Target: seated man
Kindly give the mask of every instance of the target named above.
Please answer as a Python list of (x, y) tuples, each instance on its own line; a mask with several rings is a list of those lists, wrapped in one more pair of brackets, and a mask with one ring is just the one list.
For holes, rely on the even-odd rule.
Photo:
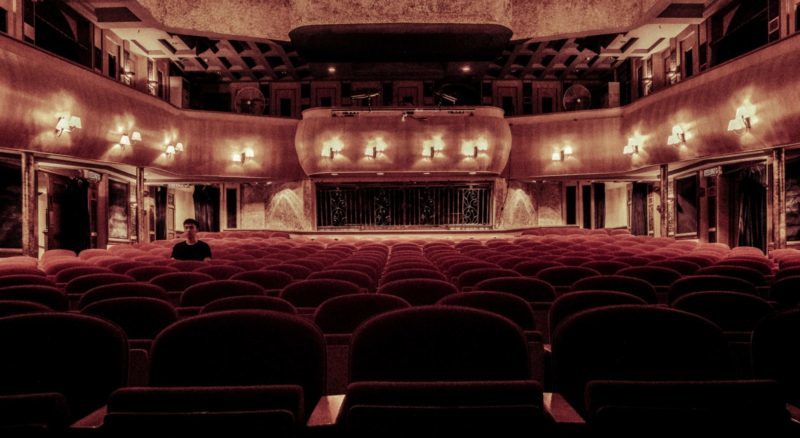
[(200, 261), (209, 260), (212, 256), (210, 248), (208, 244), (197, 239), (197, 234), (199, 225), (198, 221), (192, 218), (188, 218), (183, 222), (186, 241), (176, 244), (173, 248), (171, 258), (178, 260), (196, 260)]

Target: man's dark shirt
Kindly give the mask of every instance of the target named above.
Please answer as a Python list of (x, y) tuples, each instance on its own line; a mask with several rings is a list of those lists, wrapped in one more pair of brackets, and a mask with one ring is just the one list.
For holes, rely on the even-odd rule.
[(208, 244), (202, 241), (198, 241), (194, 244), (192, 246), (185, 241), (177, 244), (173, 247), (172, 258), (179, 260), (197, 260), (202, 261), (211, 257), (211, 250)]

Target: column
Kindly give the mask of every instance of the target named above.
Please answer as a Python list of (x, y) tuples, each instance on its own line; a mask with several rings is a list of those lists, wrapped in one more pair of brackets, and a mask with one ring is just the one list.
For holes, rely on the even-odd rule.
[(139, 244), (148, 242), (149, 238), (147, 231), (147, 221), (144, 202), (144, 192), (145, 188), (144, 167), (137, 167), (136, 176), (136, 209), (135, 216), (137, 220), (137, 236)]
[(787, 239), (786, 232), (786, 210), (785, 187), (785, 149), (781, 147), (773, 149), (772, 163), (773, 183), (772, 191), (773, 203), (772, 201), (773, 209), (772, 220), (773, 240), (774, 248), (785, 248)]
[(668, 164), (662, 164), (660, 167), (659, 177), (660, 185), (660, 207), (659, 211), (660, 219), (660, 236), (667, 237), (669, 228), (668, 219), (669, 221), (668, 207), (669, 191), (668, 168)]
[(37, 215), (38, 209), (36, 170), (36, 163), (32, 152), (23, 152), (21, 158), (22, 192), (22, 251), (23, 255), (34, 257), (38, 257), (37, 223), (38, 219)]

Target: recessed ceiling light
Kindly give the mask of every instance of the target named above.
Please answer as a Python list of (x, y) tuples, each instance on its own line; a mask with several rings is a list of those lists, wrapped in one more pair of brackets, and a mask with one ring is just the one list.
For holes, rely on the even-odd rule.
[(336, 71), (336, 67), (334, 66), (329, 66), (327, 69), (328, 73), (335, 73)]
[(376, 175), (381, 176), (385, 175), (384, 174), (384, 172), (377, 172)]
[(469, 65), (464, 65), (460, 68), (462, 72), (467, 73), (471, 71), (471, 66)]

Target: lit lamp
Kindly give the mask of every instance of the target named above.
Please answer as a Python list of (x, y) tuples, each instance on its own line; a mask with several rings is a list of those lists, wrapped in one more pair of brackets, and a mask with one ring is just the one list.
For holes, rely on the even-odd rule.
[(365, 155), (367, 158), (376, 159), (379, 154), (383, 154), (387, 146), (385, 142), (382, 137), (377, 137), (369, 141), (365, 150)]
[(480, 138), (474, 141), (465, 141), (462, 146), (462, 150), (465, 156), (474, 158), (478, 157), (480, 153), (484, 153), (489, 149), (488, 141), (484, 138)]
[(738, 134), (741, 134), (750, 129), (751, 125), (751, 119), (754, 114), (754, 109), (753, 105), (747, 104), (737, 108), (735, 118), (729, 121), (727, 130), (732, 131)]
[(81, 129), (82, 125), (80, 117), (74, 116), (67, 113), (63, 113), (57, 115), (58, 120), (55, 129), (57, 136), (61, 136), (64, 132), (68, 133), (75, 129)]
[(322, 156), (327, 158), (334, 159), (336, 155), (342, 152), (344, 145), (342, 141), (337, 137), (336, 137), (327, 141), (323, 144)]
[(623, 149), (623, 154), (627, 155), (631, 155), (638, 154), (639, 150), (639, 141), (634, 137), (629, 137), (628, 142)]
[(442, 153), (444, 149), (444, 143), (441, 135), (437, 135), (428, 140), (423, 141), (423, 151), (422, 155), (427, 158), (432, 159), (438, 154)]
[(672, 135), (668, 136), (667, 143), (669, 146), (673, 146), (678, 145), (685, 143), (685, 132), (681, 125), (677, 124), (672, 127)]
[(573, 149), (571, 145), (567, 145), (558, 151), (552, 153), (551, 160), (554, 161), (563, 161), (569, 156), (573, 155)]
[(167, 158), (173, 158), (176, 152), (176, 148), (174, 145), (170, 144), (166, 146), (165, 150), (165, 154)]
[(231, 157), (232, 161), (238, 164), (244, 165), (247, 161), (254, 158), (254, 151), (249, 148), (239, 153), (238, 152), (234, 152)]

